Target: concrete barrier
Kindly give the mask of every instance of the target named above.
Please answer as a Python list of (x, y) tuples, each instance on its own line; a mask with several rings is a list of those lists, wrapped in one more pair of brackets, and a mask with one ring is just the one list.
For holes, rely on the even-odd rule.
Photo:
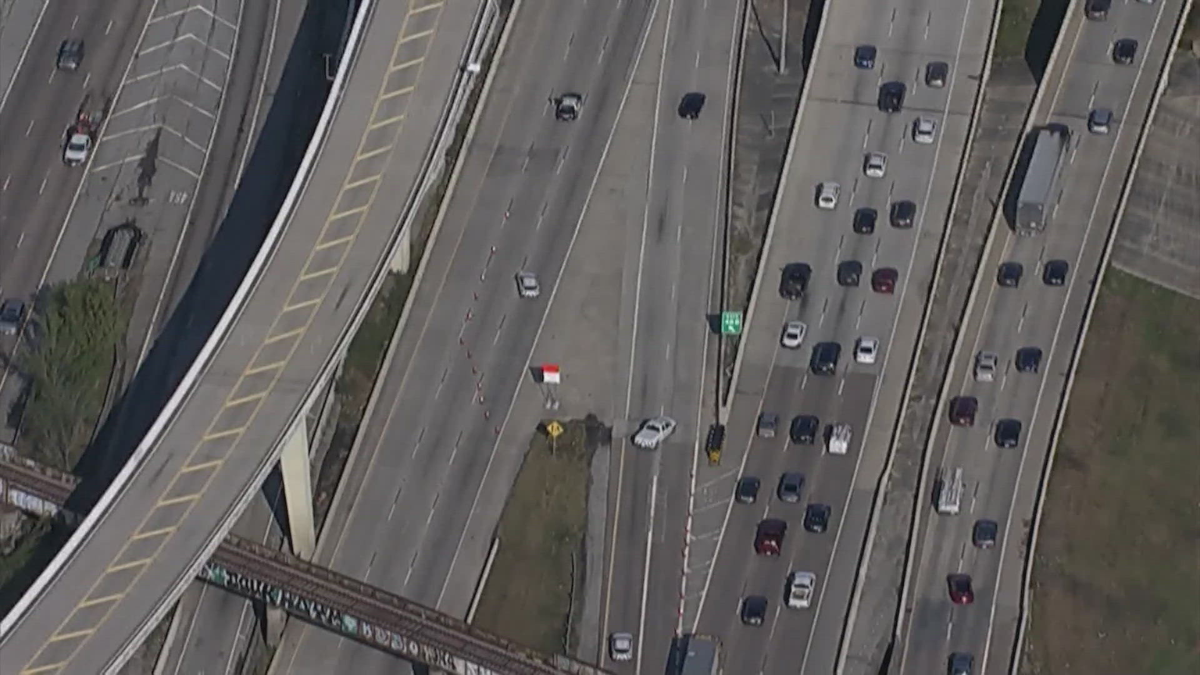
[(1140, 130), (1129, 173), (1123, 183), (1114, 217), (1108, 233), (1096, 280), (1091, 289), (1076, 343), (1069, 364), (1063, 395), (1056, 410), (1051, 436), (1051, 442), (1042, 470), (1038, 486), (1027, 551), (1022, 570), (1022, 587), (1019, 605), (1018, 624), (1010, 662), (1009, 675), (1018, 674), (1029, 617), (1031, 581), (1042, 512), (1049, 482), (1078, 366), (1092, 318), (1109, 264), (1119, 227), (1156, 112), (1169, 78), (1170, 72), (1193, 0), (1185, 0), (1170, 42), (1169, 50), (1159, 75), (1146, 118)]
[[(7, 635), (25, 615), (33, 604), (57, 578), (62, 569), (91, 537), (101, 520), (106, 517), (112, 504), (124, 491), (177, 413), (181, 404), (240, 315), (246, 301), (274, 254), (275, 248), (286, 227), (296, 203), (306, 187), (311, 171), (323, 149), (330, 125), (337, 112), (349, 73), (355, 63), (364, 28), (374, 7), (374, 0), (364, 0), (355, 18), (346, 50), (354, 56), (342, 60), (332, 85), (330, 94), (293, 182), (263, 244), (229, 305), (166, 405), (130, 458), (69, 540), (0, 623), (0, 639)], [(208, 552), (220, 542), (219, 536), (211, 543)]]

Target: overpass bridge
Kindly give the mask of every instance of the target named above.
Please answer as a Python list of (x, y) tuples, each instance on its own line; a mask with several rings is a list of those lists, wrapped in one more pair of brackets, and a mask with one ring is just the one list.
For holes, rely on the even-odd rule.
[(354, 19), (329, 97), (294, 182), (251, 267), (183, 379), (119, 473), (60, 552), (0, 625), (0, 648), (8, 673), (113, 673), (121, 667), (212, 556), (281, 454), (285, 485), (305, 491), (288, 499), (293, 551), (310, 555), (315, 539), (311, 518), (304, 415), (329, 379), (388, 270), (407, 267), (408, 224), (444, 155), (448, 135), (472, 85), (480, 57), (498, 22), (495, 0), (362, 0)]
[[(547, 675), (558, 673), (577, 675), (600, 675), (606, 671), (562, 655), (545, 655), (483, 631), (446, 614), (324, 568), (229, 534), (202, 568), (197, 577), (215, 586), (284, 610), (298, 618), (407, 660), (420, 662), (438, 670), (459, 675)], [(47, 469), (15, 456), (10, 449), (0, 445), (0, 501), (40, 515), (62, 517), (66, 523), (76, 522), (78, 517), (62, 509), (78, 483), (76, 477)]]

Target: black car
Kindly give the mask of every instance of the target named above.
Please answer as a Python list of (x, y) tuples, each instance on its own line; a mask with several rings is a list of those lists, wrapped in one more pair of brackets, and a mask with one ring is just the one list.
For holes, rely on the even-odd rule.
[(1129, 38), (1123, 38), (1115, 41), (1112, 50), (1112, 57), (1115, 63), (1123, 65), (1127, 65), (1132, 64), (1137, 52), (1138, 44), (1136, 40)]
[(890, 210), (890, 222), (893, 227), (901, 229), (908, 229), (913, 227), (917, 208), (915, 203), (909, 200), (900, 200), (892, 203)]
[(21, 300), (9, 298), (3, 301), (0, 305), (0, 334), (7, 335), (16, 335), (21, 326), (25, 311), (25, 303)]
[(1105, 20), (1111, 7), (1111, 0), (1088, 0), (1085, 4), (1085, 16), (1091, 20)]
[(833, 342), (821, 342), (814, 346), (810, 362), (810, 369), (813, 374), (818, 375), (833, 375), (836, 371), (840, 357), (841, 348), (839, 343)]
[(76, 71), (80, 66), (84, 57), (84, 41), (77, 39), (68, 39), (62, 41), (58, 51), (56, 65), (58, 69), (68, 71)]
[(880, 110), (886, 113), (894, 113), (902, 110), (904, 100), (906, 92), (906, 86), (903, 82), (893, 81), (882, 84), (879, 89), (878, 106)]
[(758, 478), (750, 476), (743, 476), (738, 482), (735, 491), (735, 498), (739, 503), (748, 504), (753, 504), (756, 502), (759, 490), (761, 486), (761, 482)]
[(1049, 286), (1061, 286), (1065, 285), (1068, 275), (1070, 266), (1066, 260), (1056, 259), (1047, 262), (1043, 269), (1043, 282)]
[(822, 533), (827, 530), (832, 510), (830, 506), (823, 504), (812, 503), (807, 506), (803, 522), (803, 526), (806, 531), (813, 533)]
[(1023, 275), (1023, 264), (1010, 261), (1001, 264), (998, 269), (997, 276), (997, 282), (1000, 286), (1014, 288), (1018, 287)]
[(582, 95), (577, 93), (565, 93), (557, 100), (555, 108), (556, 119), (563, 121), (573, 121), (577, 119), (582, 106)]
[(684, 95), (681, 100), (678, 109), (678, 113), (681, 118), (692, 120), (698, 119), (706, 101), (706, 95), (699, 92), (689, 92)]
[(754, 626), (759, 626), (763, 624), (767, 613), (768, 601), (764, 596), (747, 596), (743, 601), (740, 616), (742, 622), (747, 625)]
[(801, 444), (810, 445), (814, 443), (820, 427), (820, 421), (818, 417), (811, 415), (799, 415), (793, 418), (790, 427), (790, 437), (792, 442), (796, 444)]
[(854, 63), (857, 68), (864, 69), (871, 69), (874, 67), (877, 53), (876, 47), (872, 45), (860, 45), (855, 48), (854, 57)]
[(1005, 418), (997, 421), (994, 434), (994, 438), (996, 445), (1002, 448), (1011, 448), (1016, 447), (1019, 442), (1022, 428), (1022, 423), (1018, 420), (1009, 418)]
[(1043, 354), (1042, 349), (1035, 347), (1024, 347), (1017, 350), (1015, 358), (1015, 364), (1017, 372), (1030, 373), (1038, 373)]
[(781, 475), (777, 489), (777, 495), (780, 501), (787, 503), (799, 503), (805, 479), (803, 474), (795, 472), (785, 472)]
[(840, 286), (847, 287), (857, 287), (860, 283), (863, 267), (859, 261), (843, 261), (838, 264), (837, 271), (837, 281)]
[(798, 300), (802, 298), (806, 290), (811, 273), (811, 267), (803, 263), (789, 263), (782, 269), (779, 291), (782, 298), (789, 300)]
[(934, 88), (944, 88), (948, 78), (949, 66), (946, 62), (936, 61), (927, 64), (925, 72), (925, 81), (927, 86)]
[(994, 546), (996, 542), (998, 534), (998, 525), (996, 521), (984, 519), (975, 521), (972, 532), (972, 541), (974, 545), (979, 548), (990, 548)]
[(876, 209), (868, 207), (861, 207), (855, 211), (852, 228), (855, 233), (869, 235), (874, 233), (878, 214)]
[(972, 675), (974, 659), (972, 655), (964, 653), (956, 653), (950, 655), (948, 663), (948, 675)]

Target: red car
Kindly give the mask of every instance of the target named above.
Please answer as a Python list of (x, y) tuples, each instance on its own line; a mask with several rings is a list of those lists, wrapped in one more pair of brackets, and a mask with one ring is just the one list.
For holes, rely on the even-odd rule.
[(895, 288), (898, 278), (898, 271), (893, 268), (881, 268), (874, 271), (871, 281), (872, 289), (879, 293), (890, 294), (894, 293)]
[(959, 396), (953, 398), (950, 403), (949, 417), (952, 424), (958, 426), (973, 426), (975, 422), (976, 414), (978, 406), (978, 402), (976, 398), (971, 396)]
[(777, 519), (767, 519), (760, 522), (757, 529), (754, 547), (757, 554), (771, 556), (779, 556), (787, 529), (787, 522)]
[(973, 603), (974, 598), (971, 577), (965, 574), (949, 574), (947, 578), (950, 599), (955, 604), (964, 605)]

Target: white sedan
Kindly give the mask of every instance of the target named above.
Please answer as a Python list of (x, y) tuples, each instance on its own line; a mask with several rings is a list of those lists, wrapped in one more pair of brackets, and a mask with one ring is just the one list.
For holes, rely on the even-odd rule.
[(520, 297), (533, 299), (540, 297), (540, 285), (537, 278), (533, 273), (521, 271), (517, 273), (515, 277), (519, 295)]
[(864, 162), (864, 172), (867, 177), (876, 178), (882, 178), (886, 175), (887, 161), (887, 155), (880, 152), (871, 152), (866, 155)]
[(811, 572), (796, 571), (789, 575), (787, 605), (792, 609), (804, 609), (810, 607), (815, 590), (816, 575)]
[(676, 423), (671, 417), (659, 416), (646, 421), (635, 435), (632, 441), (639, 447), (649, 449), (655, 448), (665, 441), (673, 432), (676, 427)]
[(784, 348), (795, 349), (800, 347), (806, 335), (807, 328), (805, 323), (801, 321), (789, 321), (784, 326), (781, 338), (781, 344)]
[(857, 341), (855, 349), (855, 359), (857, 363), (864, 364), (875, 364), (879, 349), (879, 342), (877, 338), (869, 337), (860, 337)]
[(92, 145), (92, 140), (90, 136), (84, 133), (72, 133), (69, 138), (64, 149), (63, 158), (64, 163), (70, 166), (74, 166), (79, 165), (87, 161)]
[(937, 125), (936, 120), (932, 118), (919, 117), (914, 121), (912, 134), (914, 142), (927, 145), (934, 143)]
[(609, 642), (609, 646), (610, 658), (614, 661), (622, 662), (631, 660), (633, 653), (633, 638), (632, 634), (625, 632), (615, 632), (610, 635)]
[(825, 210), (832, 210), (836, 208), (839, 200), (840, 192), (840, 185), (835, 182), (824, 182), (819, 185), (818, 191), (817, 204), (818, 208)]
[(990, 352), (982, 351), (977, 354), (974, 372), (974, 377), (977, 382), (993, 382), (998, 365), (999, 358), (997, 354)]

